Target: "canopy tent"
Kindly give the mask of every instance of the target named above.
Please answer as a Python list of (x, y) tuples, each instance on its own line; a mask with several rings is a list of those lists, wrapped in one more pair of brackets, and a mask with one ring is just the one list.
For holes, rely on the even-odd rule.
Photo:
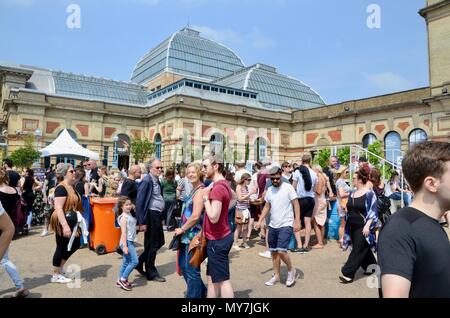
[(89, 150), (83, 147), (76, 142), (70, 135), (66, 128), (61, 133), (51, 144), (44, 148), (38, 151), (41, 153), (41, 157), (56, 156), (73, 156), (84, 157), (89, 158), (95, 160), (99, 160), (99, 154), (95, 152)]

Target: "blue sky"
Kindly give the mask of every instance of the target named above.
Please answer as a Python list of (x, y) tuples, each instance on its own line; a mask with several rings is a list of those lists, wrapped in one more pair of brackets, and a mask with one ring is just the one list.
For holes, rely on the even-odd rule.
[[(429, 85), (426, 25), (424, 19), (416, 13), (425, 6), (425, 0), (347, 0), (343, 1), (329, 0), (125, 0), (0, 0), (0, 61), (4, 61), (127, 81), (137, 61), (147, 52), (175, 32), (188, 24), (201, 31), (203, 36), (216, 40), (231, 48), (249, 65), (260, 62), (277, 67), (278, 71), (301, 80), (315, 89), (329, 104), (421, 87)], [(66, 27), (67, 8), (71, 4), (78, 4), (81, 10), (81, 28), (71, 28)], [(370, 4), (376, 4), (380, 7), (381, 29), (369, 29), (366, 21), (371, 14), (366, 11)]]

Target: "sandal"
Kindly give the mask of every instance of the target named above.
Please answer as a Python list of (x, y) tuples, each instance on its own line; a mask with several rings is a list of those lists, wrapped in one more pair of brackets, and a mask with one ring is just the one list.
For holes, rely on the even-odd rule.
[(12, 298), (25, 298), (29, 295), (29, 291), (27, 289), (23, 288), (19, 290), (14, 293), (11, 297)]

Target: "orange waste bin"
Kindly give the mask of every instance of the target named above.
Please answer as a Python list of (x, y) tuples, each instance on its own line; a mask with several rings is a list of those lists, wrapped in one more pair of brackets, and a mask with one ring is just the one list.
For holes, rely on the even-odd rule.
[(119, 245), (121, 232), (120, 229), (115, 227), (115, 215), (113, 208), (117, 202), (117, 198), (91, 198), (91, 203), (93, 215), (93, 229), (90, 233), (90, 248), (95, 250), (98, 255), (115, 252)]

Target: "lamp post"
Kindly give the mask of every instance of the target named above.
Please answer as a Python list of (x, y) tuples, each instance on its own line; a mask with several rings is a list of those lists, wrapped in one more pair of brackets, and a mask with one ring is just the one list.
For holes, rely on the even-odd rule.
[[(34, 133), (34, 135), (36, 139), (36, 151), (39, 151), (39, 143), (40, 139), (42, 136), (42, 131), (38, 128), (37, 128)], [(36, 167), (40, 167), (40, 159), (37, 159), (34, 163), (34, 164)]]
[(113, 139), (114, 144), (113, 157), (113, 161), (112, 168), (117, 169), (118, 167), (118, 144), (119, 138), (118, 136), (114, 136)]

